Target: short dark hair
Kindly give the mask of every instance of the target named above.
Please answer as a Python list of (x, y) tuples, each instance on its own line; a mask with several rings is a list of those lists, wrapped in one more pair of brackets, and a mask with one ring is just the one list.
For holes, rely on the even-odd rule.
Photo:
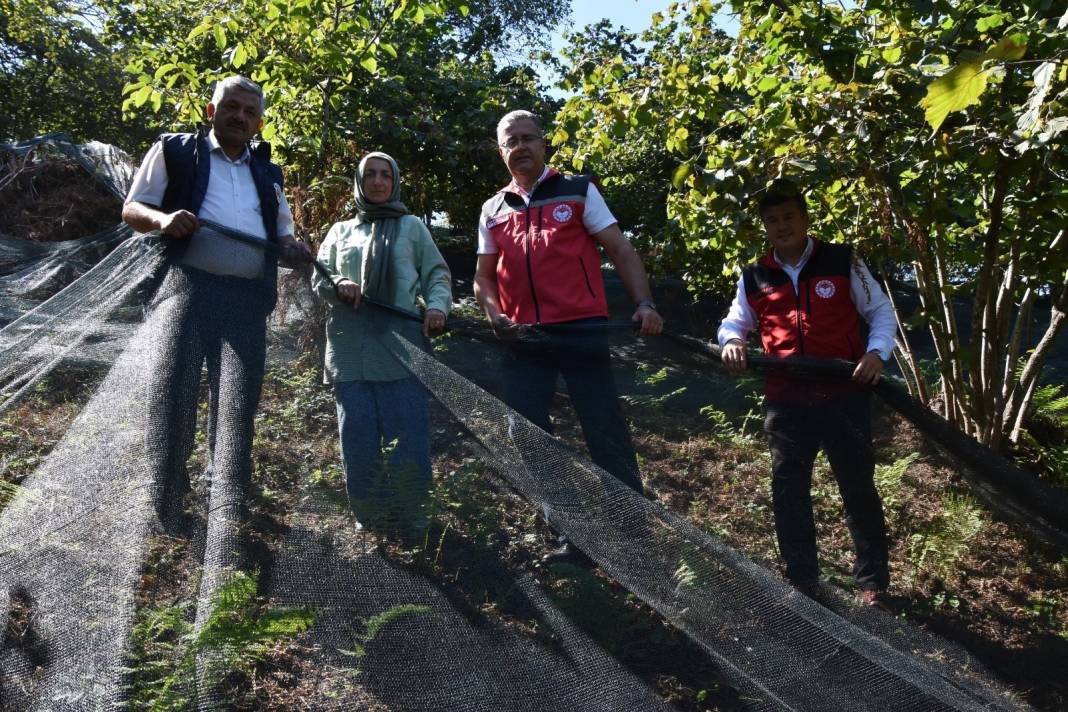
[(766, 209), (792, 201), (796, 204), (802, 215), (807, 218), (808, 216), (807, 206), (804, 193), (791, 179), (780, 178), (773, 181), (762, 194), (758, 202), (758, 210), (762, 215)]

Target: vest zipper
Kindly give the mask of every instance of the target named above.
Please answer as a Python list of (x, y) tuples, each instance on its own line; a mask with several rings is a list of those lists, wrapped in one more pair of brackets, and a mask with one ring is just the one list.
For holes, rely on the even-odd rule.
[[(533, 245), (530, 235), (531, 223), (530, 206), (528, 201), (526, 212), (526, 225), (524, 233), (526, 265), (532, 298), (535, 310), (535, 323), (541, 323), (540, 312), (534, 281), (532, 270), (531, 253)], [(540, 224), (540, 207), (539, 209), (539, 226)]]
[(584, 262), (581, 256), (578, 256), (577, 258), (580, 264), (581, 269), (585, 280), (586, 285), (591, 297), (596, 298), (596, 296), (594, 292), (588, 275), (585, 266)]
[[(799, 354), (804, 355), (803, 328), (801, 317), (802, 308), (801, 289), (802, 283), (800, 277), (802, 276), (798, 274), (798, 281), (796, 289), (795, 287), (796, 306), (795, 310), (798, 339)], [(807, 292), (807, 279), (805, 285)], [(812, 304), (809, 300), (809, 306)]]

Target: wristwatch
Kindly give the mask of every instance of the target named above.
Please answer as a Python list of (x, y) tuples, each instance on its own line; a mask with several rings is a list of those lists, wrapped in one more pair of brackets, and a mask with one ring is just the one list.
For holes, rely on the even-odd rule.
[(647, 307), (655, 311), (657, 310), (656, 304), (650, 299), (645, 299), (638, 301), (635, 308)]

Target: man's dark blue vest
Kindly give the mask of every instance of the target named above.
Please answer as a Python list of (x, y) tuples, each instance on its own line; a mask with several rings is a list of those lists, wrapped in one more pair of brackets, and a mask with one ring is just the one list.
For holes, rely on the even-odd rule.
[[(196, 133), (164, 134), (160, 136), (168, 177), (168, 183), (160, 209), (168, 213), (184, 209), (197, 215), (204, 199), (210, 177), (210, 147), (205, 130), (201, 129)], [(281, 188), (283, 179), (281, 168), (270, 161), (270, 145), (264, 142), (249, 144), (250, 161), (249, 165), (260, 202), (262, 219), (269, 241), (277, 244), (277, 216), (279, 203), (274, 188), (275, 183)], [(277, 258), (274, 250), (267, 250), (263, 280), (272, 306), (277, 296)], [(177, 262), (189, 244), (188, 240), (174, 240), (170, 246), (172, 258)]]

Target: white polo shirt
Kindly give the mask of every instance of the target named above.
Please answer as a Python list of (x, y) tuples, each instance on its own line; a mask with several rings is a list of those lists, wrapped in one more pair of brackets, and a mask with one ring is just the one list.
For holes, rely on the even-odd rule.
[[(250, 155), (247, 147), (237, 160), (231, 160), (219, 144), (212, 129), (207, 138), (210, 149), (210, 166), (209, 181), (203, 202), (198, 212), (199, 218), (213, 221), (267, 241), (259, 198), (249, 165)], [(185, 264), (214, 274), (253, 278), (262, 276), (265, 259), (264, 249), (222, 236), (205, 227), (185, 239), (192, 240), (181, 261)], [(168, 176), (161, 142), (156, 141), (147, 153), (131, 185), (126, 202), (135, 201), (160, 208), (168, 183)], [(277, 219), (278, 236), (293, 235), (294, 229), (292, 213), (280, 186), (275, 184), (275, 192), (279, 203)]]

